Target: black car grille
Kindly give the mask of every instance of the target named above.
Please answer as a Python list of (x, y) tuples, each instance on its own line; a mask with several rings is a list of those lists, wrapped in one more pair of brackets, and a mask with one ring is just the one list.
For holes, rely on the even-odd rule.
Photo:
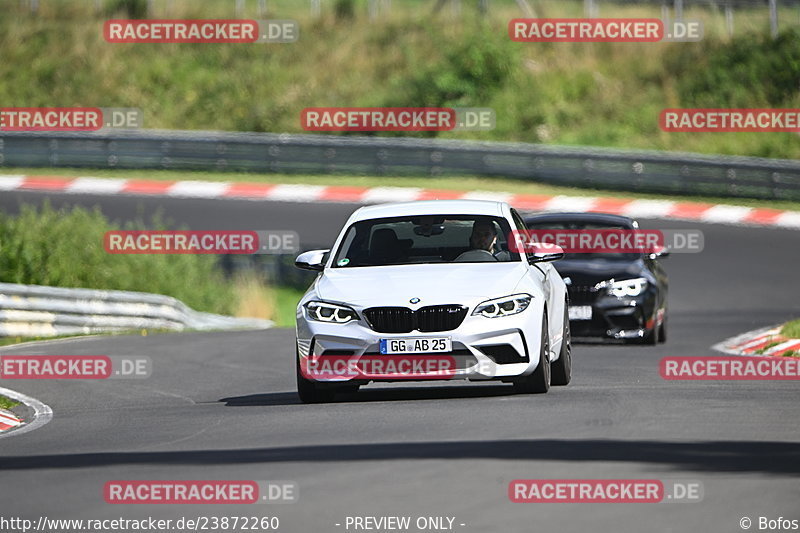
[(567, 287), (570, 301), (570, 305), (586, 305), (594, 303), (600, 292), (592, 286), (587, 286), (571, 285)]
[(613, 326), (621, 330), (637, 330), (644, 327), (644, 323), (640, 320), (639, 316), (632, 314), (626, 315), (611, 315), (608, 317)]
[(381, 307), (365, 309), (364, 315), (373, 330), (385, 333), (405, 333), (413, 330), (415, 321), (413, 313), (410, 309), (402, 307)]
[(445, 331), (455, 329), (460, 326), (469, 310), (465, 307), (457, 305), (444, 305), (442, 306), (434, 306), (422, 307), (416, 312), (417, 324), (417, 330), (424, 332)]
[(364, 315), (373, 330), (382, 333), (406, 333), (416, 330), (423, 332), (449, 331), (458, 328), (465, 318), (468, 311), (466, 307), (458, 305), (440, 305), (423, 307), (415, 311), (404, 307), (375, 307), (364, 310)]

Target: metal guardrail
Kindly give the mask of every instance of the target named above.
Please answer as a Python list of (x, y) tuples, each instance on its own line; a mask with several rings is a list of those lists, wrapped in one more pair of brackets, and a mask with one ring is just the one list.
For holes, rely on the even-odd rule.
[(273, 326), (272, 322), (267, 320), (237, 318), (194, 311), (177, 299), (163, 295), (124, 291), (112, 291), (0, 283), (0, 337), (18, 336), (29, 337), (42, 337), (62, 335), (98, 333), (143, 329), (202, 330), (263, 329)]
[(230, 171), (415, 176), (475, 175), (508, 177), (560, 185), (661, 193), (796, 200), (800, 199), (800, 162), (790, 160), (582, 147), (561, 147), (529, 144), (390, 137), (148, 130), (109, 130), (98, 132), (43, 133), (39, 132), (0, 132), (0, 166), (112, 168), (139, 169), (191, 169), (211, 171)]

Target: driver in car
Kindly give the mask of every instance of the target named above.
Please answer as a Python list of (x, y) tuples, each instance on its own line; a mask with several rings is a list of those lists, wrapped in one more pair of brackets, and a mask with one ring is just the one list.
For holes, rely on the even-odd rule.
[(462, 253), (454, 260), (457, 262), (481, 262), (498, 261), (499, 259), (494, 253), (497, 237), (494, 223), (489, 220), (479, 220), (474, 221), (471, 235), (469, 240), (470, 250)]

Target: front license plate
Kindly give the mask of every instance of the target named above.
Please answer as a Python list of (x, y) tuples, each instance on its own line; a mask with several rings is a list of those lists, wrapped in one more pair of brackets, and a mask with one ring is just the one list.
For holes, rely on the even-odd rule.
[(592, 317), (592, 306), (570, 306), (568, 311), (570, 320), (590, 320)]
[(402, 354), (451, 352), (452, 348), (451, 338), (446, 337), (440, 338), (417, 338), (383, 339), (380, 340), (380, 353), (385, 355)]

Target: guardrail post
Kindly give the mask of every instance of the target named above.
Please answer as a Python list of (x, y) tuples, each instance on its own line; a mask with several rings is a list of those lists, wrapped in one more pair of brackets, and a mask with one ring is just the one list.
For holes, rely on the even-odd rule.
[(771, 34), (773, 38), (777, 38), (779, 30), (778, 25), (777, 0), (769, 0), (770, 18), (770, 22)]

